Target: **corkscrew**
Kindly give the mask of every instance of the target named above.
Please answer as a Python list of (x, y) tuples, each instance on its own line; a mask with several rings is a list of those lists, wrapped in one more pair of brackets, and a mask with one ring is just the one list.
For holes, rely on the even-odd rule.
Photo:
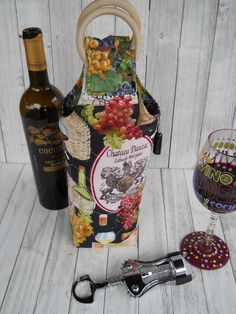
[[(76, 300), (82, 303), (92, 303), (94, 300), (94, 294), (97, 289), (119, 284), (125, 284), (129, 294), (134, 297), (139, 297), (153, 287), (170, 281), (175, 281), (176, 285), (184, 284), (192, 280), (192, 275), (187, 272), (183, 257), (181, 252), (168, 253), (165, 257), (152, 261), (146, 262), (130, 259), (124, 262), (122, 269), (123, 274), (118, 277), (110, 279), (102, 283), (95, 283), (90, 279), (89, 275), (84, 275), (72, 285), (72, 293)], [(87, 295), (84, 293), (86, 288), (88, 291)], [(80, 290), (79, 294), (76, 290)], [(81, 291), (80, 285), (82, 289)]]

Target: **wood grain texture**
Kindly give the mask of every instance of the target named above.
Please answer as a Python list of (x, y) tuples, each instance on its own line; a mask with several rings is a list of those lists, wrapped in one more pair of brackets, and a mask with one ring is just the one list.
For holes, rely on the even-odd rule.
[[(230, 261), (224, 266), (224, 267), (216, 271), (202, 271), (203, 281), (207, 303), (208, 308), (210, 313), (219, 313), (232, 314), (236, 312), (236, 296), (235, 281)], [(193, 170), (185, 170), (186, 181), (192, 214), (193, 219), (194, 229), (192, 230), (201, 231), (205, 231), (207, 227), (208, 219), (209, 221), (210, 212), (201, 205), (197, 199), (194, 193), (192, 185)], [(214, 233), (224, 240), (224, 236), (222, 228), (219, 222)], [(230, 231), (235, 233), (236, 229), (235, 226), (231, 225), (232, 229)], [(230, 247), (235, 251), (235, 240), (234, 242), (234, 246)]]
[(232, 213), (225, 215), (221, 215), (220, 219), (221, 221), (222, 226), (225, 239), (227, 244), (229, 248), (231, 260), (230, 260), (234, 274), (235, 279), (236, 281), (236, 249), (235, 245), (236, 233), (236, 215), (234, 211), (233, 213)]
[(1, 198), (0, 207), (0, 225), (3, 218), (5, 211), (10, 200), (15, 187), (17, 183), (18, 179), (23, 167), (23, 165), (19, 164), (2, 164), (0, 168), (0, 187), (1, 195), (5, 197), (3, 198), (4, 197)]
[[(43, 35), (43, 40), (45, 53), (46, 57), (49, 79), (52, 84), (54, 83), (53, 63), (52, 52), (52, 47), (51, 32), (49, 11), (48, 0), (16, 0), (16, 4), (18, 21), (18, 30), (20, 35), (24, 28), (33, 26), (41, 28)], [(20, 42), (21, 46), (21, 51), (23, 67), (24, 75), (25, 88), (29, 86), (28, 70), (27, 67), (24, 48), (22, 39)]]
[[(27, 149), (20, 117), (19, 112), (19, 101), (24, 89), (24, 85), (23, 76), (19, 43), (17, 19), (17, 13), (14, 0), (0, 1), (0, 61), (1, 59), (0, 68), (0, 108), (1, 130), (4, 139), (4, 143), (6, 158), (7, 162), (23, 162), (28, 160), (27, 155)], [(1, 159), (4, 160), (2, 152), (1, 154)], [(0, 149), (4, 146), (1, 144)]]
[[(179, 250), (180, 243), (183, 237), (192, 231), (193, 231), (193, 224), (185, 178), (183, 170), (171, 170), (163, 169), (162, 172), (163, 181), (164, 203), (166, 214), (166, 228), (167, 232), (168, 250), (173, 251)], [(202, 279), (202, 275), (200, 270), (195, 268), (188, 264), (188, 268), (193, 274), (195, 276), (192, 282), (188, 284), (176, 287), (172, 286), (173, 305), (175, 313), (208, 313), (208, 309)], [(186, 300), (192, 300), (189, 302)]]
[[(124, 285), (118, 285), (106, 289), (104, 308), (104, 314), (108, 314), (112, 313), (115, 308), (115, 313), (120, 314), (127, 313), (138, 314), (138, 299), (133, 298), (128, 295)], [(108, 262), (107, 267), (107, 277), (112, 278), (121, 275), (121, 267), (125, 260), (130, 258), (137, 259), (138, 255), (138, 251), (137, 247), (131, 247), (127, 248), (109, 248)]]
[[(139, 223), (139, 259), (142, 261), (154, 260), (165, 255), (168, 250), (164, 204), (163, 197), (162, 180), (160, 170), (157, 169), (148, 171), (146, 185), (144, 192)], [(162, 285), (158, 287), (155, 287), (142, 296), (139, 300), (139, 313), (159, 313), (173, 313), (172, 295), (171, 286), (169, 285)]]
[(225, 1), (220, 1), (216, 29), (213, 54), (212, 59), (206, 103), (204, 114), (200, 146), (202, 146), (206, 139), (209, 133), (218, 128), (227, 128), (235, 126), (236, 94), (235, 90), (236, 78), (236, 70), (235, 72), (236, 64), (236, 25), (235, 21), (236, 7), (236, 1), (232, 0), (223, 0)]
[(53, 65), (55, 78), (55, 85), (61, 90), (64, 95), (68, 93), (72, 88), (79, 77), (82, 70), (82, 63), (78, 54), (76, 47), (76, 37), (77, 21), (81, 11), (81, 1), (77, 0), (63, 1), (65, 0), (53, 0), (49, 1), (50, 11), (51, 33), (52, 41)]
[[(75, 276), (74, 280), (78, 280), (81, 275), (89, 274), (91, 278), (94, 282), (103, 282), (106, 277), (108, 248), (98, 249), (94, 249), (80, 248), (78, 253), (78, 257), (76, 267)], [(78, 303), (71, 295), (71, 300), (69, 313), (92, 314), (96, 313), (97, 314), (102, 314), (104, 306), (104, 301), (106, 290), (104, 289), (98, 289), (95, 294), (94, 303), (90, 304), (86, 304)]]
[[(0, 270), (1, 268), (0, 277), (0, 303), (1, 305), (7, 288), (9, 280), (17, 258), (19, 249), (20, 249), (25, 230), (29, 220), (35, 200), (36, 196), (36, 191), (33, 177), (31, 167), (29, 166), (25, 166), (22, 172), (7, 208), (6, 212), (2, 220), (0, 227)], [(1, 198), (5, 197), (1, 194)]]
[(1, 114), (0, 117), (0, 162), (6, 162), (6, 157), (5, 153), (4, 140), (2, 131), (1, 120)]
[(3, 304), (1, 309), (3, 313), (33, 313), (43, 272), (49, 249), (58, 211), (50, 211), (42, 207), (37, 199), (24, 237), (17, 261), (14, 268)]
[[(137, 60), (137, 73), (141, 81), (145, 84), (146, 74), (146, 62), (147, 48), (148, 32), (149, 10), (149, 0), (145, 1), (139, 0), (129, 0), (130, 3), (135, 7), (138, 12), (140, 16), (141, 22), (141, 52)], [(117, 17), (115, 21), (115, 31), (116, 35), (126, 35), (132, 36), (132, 32), (125, 22), (118, 17)]]
[(36, 307), (34, 313), (49, 313), (47, 314), (55, 313), (60, 314), (68, 313), (71, 296), (71, 288), (74, 277), (74, 272), (78, 249), (73, 246), (71, 239), (71, 232), (68, 214), (66, 210), (60, 210), (58, 214), (55, 231), (53, 235), (51, 244), (43, 276)]
[(234, 110), (232, 121), (232, 126), (230, 126), (234, 129), (236, 129), (236, 107), (235, 105)]
[(199, 1), (191, 0), (185, 2), (182, 28), (178, 59), (178, 71), (174, 111), (174, 116), (172, 128), (172, 133), (170, 159), (170, 167), (181, 168), (193, 168), (196, 161), (194, 156), (197, 156), (199, 145), (199, 138), (201, 130), (203, 114), (206, 97), (209, 71), (214, 39), (217, 14), (218, 10), (218, 2), (214, 0), (201, 0)]
[[(101, 39), (109, 35), (114, 35), (115, 33), (115, 17), (113, 16), (108, 15), (104, 15), (97, 18), (90, 23), (87, 29), (86, 33), (88, 36), (92, 36), (97, 37)], [(93, 2), (90, 0), (82, 0), (82, 9), (90, 3)]]
[(161, 112), (161, 130), (163, 134), (163, 141), (162, 152), (160, 156), (152, 156), (150, 163), (151, 168), (164, 168), (168, 167), (169, 152), (170, 148), (171, 134), (176, 82), (176, 76), (178, 65), (178, 53), (181, 30), (183, 9), (183, 1), (161, 0), (157, 1), (151, 1), (149, 20), (149, 26), (147, 50), (147, 61), (146, 84), (147, 88), (160, 104)]

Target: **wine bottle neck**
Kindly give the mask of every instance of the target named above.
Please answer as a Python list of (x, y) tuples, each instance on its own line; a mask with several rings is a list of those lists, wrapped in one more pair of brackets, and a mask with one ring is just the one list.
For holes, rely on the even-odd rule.
[(27, 65), (29, 73), (30, 82), (30, 86), (37, 88), (43, 88), (49, 86), (49, 82), (48, 77), (46, 60), (43, 42), (43, 38), (42, 31), (38, 28), (28, 28), (23, 31), (23, 36), (26, 55)]
[(79, 187), (86, 187), (86, 179), (85, 172), (85, 168), (81, 166), (82, 167), (79, 167), (78, 182)]
[(50, 85), (48, 77), (48, 73), (46, 68), (45, 70), (39, 71), (31, 71), (29, 70), (30, 87), (37, 88), (44, 88)]

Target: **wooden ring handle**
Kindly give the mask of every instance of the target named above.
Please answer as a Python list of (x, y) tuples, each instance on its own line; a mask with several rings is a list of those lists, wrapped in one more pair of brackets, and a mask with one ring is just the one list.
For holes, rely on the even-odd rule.
[(141, 29), (141, 22), (140, 17), (138, 12), (133, 5), (132, 5), (126, 0), (95, 0), (84, 8), (79, 17), (78, 23), (80, 23), (86, 15), (93, 11), (98, 9), (98, 8), (110, 6), (116, 7), (122, 9), (128, 13), (135, 21), (138, 26), (139, 29)]
[[(91, 12), (84, 17), (81, 22), (77, 24), (77, 34), (76, 38), (77, 48), (79, 54), (82, 60), (86, 65), (87, 61), (86, 56), (84, 45), (84, 43), (85, 31), (90, 22), (94, 19), (99, 16), (106, 15), (113, 15), (118, 16), (124, 20), (129, 25), (133, 32), (134, 36), (134, 40), (131, 41), (131, 48), (137, 47), (136, 48), (136, 55), (138, 56), (140, 49), (141, 44), (141, 40), (140, 31), (137, 24), (134, 20), (133, 18), (123, 11), (119, 9), (110, 7), (105, 7), (101, 8)], [(135, 44), (134, 46), (134, 42), (135, 40)]]

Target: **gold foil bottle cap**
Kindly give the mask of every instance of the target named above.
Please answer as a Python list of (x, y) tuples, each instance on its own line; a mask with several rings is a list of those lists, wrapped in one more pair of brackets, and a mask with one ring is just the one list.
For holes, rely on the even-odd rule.
[(47, 69), (46, 61), (43, 43), (43, 37), (41, 29), (36, 27), (30, 27), (32, 28), (27, 28), (23, 30), (22, 36), (24, 43), (25, 49), (28, 68), (31, 71), (42, 71), (46, 69)]

